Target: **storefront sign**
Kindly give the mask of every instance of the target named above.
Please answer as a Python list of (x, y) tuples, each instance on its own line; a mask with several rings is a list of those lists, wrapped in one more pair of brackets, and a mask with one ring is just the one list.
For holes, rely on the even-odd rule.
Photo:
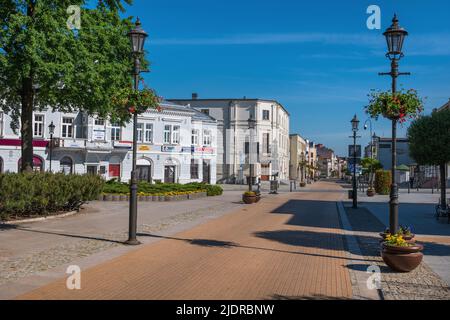
[(104, 141), (105, 139), (105, 130), (94, 129), (93, 132), (93, 140), (96, 141)]
[(140, 146), (138, 148), (139, 151), (151, 151), (151, 150), (150, 146), (144, 145)]
[(214, 153), (214, 149), (210, 147), (192, 147), (191, 150), (192, 153), (199, 153), (208, 154), (212, 154)]

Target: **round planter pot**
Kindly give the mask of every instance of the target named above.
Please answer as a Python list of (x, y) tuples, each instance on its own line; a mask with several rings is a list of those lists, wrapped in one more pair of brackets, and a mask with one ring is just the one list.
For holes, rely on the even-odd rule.
[(306, 187), (306, 183), (305, 182), (301, 182), (300, 185), (300, 187), (303, 187), (301, 188)]
[(384, 243), (382, 244), (381, 255), (384, 262), (392, 269), (399, 272), (411, 272), (419, 266), (422, 261), (423, 257), (423, 252), (422, 254), (423, 247), (422, 245), (416, 244), (412, 246), (404, 247), (388, 245)]
[(243, 202), (246, 204), (251, 204), (256, 203), (256, 198), (258, 197), (254, 196), (249, 196), (243, 195)]
[(376, 193), (375, 192), (374, 190), (367, 190), (367, 193), (366, 193), (368, 197), (374, 197)]

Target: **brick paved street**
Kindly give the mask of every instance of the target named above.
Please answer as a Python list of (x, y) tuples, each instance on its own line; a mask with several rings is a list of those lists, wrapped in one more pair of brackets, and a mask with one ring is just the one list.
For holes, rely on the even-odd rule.
[[(312, 190), (316, 189), (329, 190), (325, 192), (310, 192), (286, 194), (267, 198), (258, 204), (238, 209), (234, 212), (203, 224), (190, 230), (168, 237), (156, 243), (143, 246), (131, 252), (82, 272), (82, 289), (78, 291), (66, 290), (66, 278), (19, 297), (21, 299), (272, 299), (282, 299), (295, 298), (299, 299), (352, 298), (352, 291), (349, 273), (346, 267), (346, 253), (335, 202), (343, 196), (340, 187), (333, 183), (322, 182), (313, 186)], [(144, 232), (140, 237), (158, 237), (158, 232), (150, 233)]]

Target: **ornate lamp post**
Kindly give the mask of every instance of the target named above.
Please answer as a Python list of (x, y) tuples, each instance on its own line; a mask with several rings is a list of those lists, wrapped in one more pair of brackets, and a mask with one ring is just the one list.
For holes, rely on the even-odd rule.
[[(137, 186), (136, 169), (137, 147), (137, 120), (138, 122), (137, 112), (135, 111), (133, 115), (133, 138), (132, 161), (132, 167), (130, 189), (129, 219), (129, 238), (125, 243), (129, 245), (138, 245), (141, 243), (136, 239), (137, 227)], [(134, 80), (134, 89), (139, 91), (139, 76), (141, 72), (140, 61), (140, 57), (144, 51), (144, 45), (145, 41), (148, 36), (146, 32), (142, 29), (140, 21), (138, 17), (135, 23), (135, 28), (128, 33), (131, 45), (131, 52), (134, 59), (134, 67), (132, 73)]]
[(252, 146), (253, 142), (253, 132), (256, 126), (256, 120), (253, 119), (251, 114), (248, 120), (248, 127), (250, 132), (249, 151), (249, 180), (248, 185), (249, 187), (249, 191), (252, 191), (253, 177), (253, 156), (252, 158), (253, 150)]
[(52, 172), (52, 161), (53, 143), (53, 137), (55, 129), (55, 124), (54, 126), (53, 120), (48, 127), (49, 129), (50, 138), (49, 155), (50, 160), (49, 171)]
[[(392, 79), (392, 93), (395, 94), (397, 89), (397, 78), (401, 75), (410, 75), (410, 73), (399, 73), (399, 64), (398, 62), (404, 55), (402, 51), (404, 40), (408, 33), (405, 29), (399, 26), (399, 21), (395, 14), (392, 23), (392, 24), (383, 34), (386, 38), (388, 50), (386, 57), (391, 60), (391, 71), (386, 73), (379, 73), (379, 75), (389, 75)], [(389, 217), (390, 225), (390, 231), (393, 235), (398, 229), (398, 207), (399, 203), (398, 198), (398, 189), (396, 173), (397, 157), (397, 144), (396, 140), (397, 128), (397, 120), (393, 118), (392, 123), (392, 179), (390, 195), (390, 213)]]
[(357, 210), (357, 190), (356, 171), (356, 163), (357, 159), (356, 148), (356, 141), (359, 123), (359, 121), (355, 113), (355, 115), (351, 121), (353, 134), (353, 198), (353, 208)]

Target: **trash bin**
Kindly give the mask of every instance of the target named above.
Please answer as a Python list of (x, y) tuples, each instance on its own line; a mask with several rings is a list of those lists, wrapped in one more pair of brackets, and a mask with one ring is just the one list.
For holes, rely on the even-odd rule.
[(277, 180), (274, 180), (270, 181), (270, 193), (275, 194), (277, 193), (278, 186), (278, 182)]
[(349, 190), (348, 193), (348, 199), (353, 199), (353, 190)]

